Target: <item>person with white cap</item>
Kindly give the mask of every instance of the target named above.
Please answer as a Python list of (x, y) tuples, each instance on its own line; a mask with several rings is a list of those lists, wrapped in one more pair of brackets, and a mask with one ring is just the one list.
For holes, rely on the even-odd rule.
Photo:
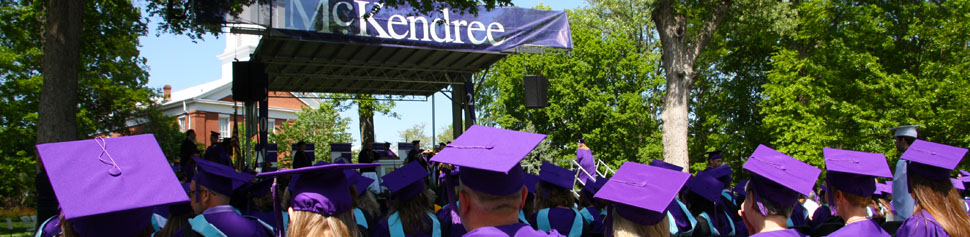
[[(914, 200), (909, 192), (907, 182), (907, 167), (908, 161), (901, 159), (896, 162), (895, 171), (893, 177), (893, 184), (892, 189), (893, 193), (892, 206), (894, 207), (895, 215), (894, 221), (900, 221), (904, 220), (913, 214)], [(897, 150), (900, 154), (904, 153), (917, 138), (917, 125), (904, 125), (891, 129), (894, 133), (895, 143)]]

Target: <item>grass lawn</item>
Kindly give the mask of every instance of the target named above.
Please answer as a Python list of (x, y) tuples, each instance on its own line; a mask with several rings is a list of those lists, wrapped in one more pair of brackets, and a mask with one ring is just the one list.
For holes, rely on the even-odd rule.
[(18, 221), (12, 221), (13, 229), (8, 229), (8, 227), (5, 219), (2, 220), (0, 220), (0, 236), (33, 236), (33, 232), (26, 231), (28, 228), (32, 228), (31, 224), (26, 223)]

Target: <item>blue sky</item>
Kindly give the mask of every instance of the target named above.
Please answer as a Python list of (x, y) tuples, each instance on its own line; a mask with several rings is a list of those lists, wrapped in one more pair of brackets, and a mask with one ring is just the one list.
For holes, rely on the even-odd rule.
[[(221, 63), (215, 56), (223, 52), (225, 45), (224, 37), (207, 36), (204, 40), (193, 43), (188, 37), (165, 34), (157, 36), (154, 30), (156, 20), (152, 20), (149, 34), (140, 38), (141, 45), (140, 49), (143, 57), (147, 58), (150, 76), (148, 86), (154, 88), (160, 88), (165, 85), (171, 85), (175, 91), (210, 81), (219, 79), (221, 75)], [(432, 136), (432, 99), (428, 97), (427, 101), (414, 102), (408, 101), (398, 102), (393, 111), (400, 115), (400, 119), (375, 114), (375, 129), (376, 141), (398, 142), (404, 140), (398, 136), (398, 132), (418, 124), (425, 124), (425, 135)], [(435, 133), (439, 133), (451, 123), (451, 109), (450, 100), (439, 93), (435, 97)], [(512, 0), (517, 7), (533, 7), (541, 3), (550, 7), (554, 10), (570, 9), (588, 5), (584, 0)], [(360, 141), (359, 128), (356, 108), (341, 113), (341, 116), (352, 119), (350, 131), (356, 143)]]

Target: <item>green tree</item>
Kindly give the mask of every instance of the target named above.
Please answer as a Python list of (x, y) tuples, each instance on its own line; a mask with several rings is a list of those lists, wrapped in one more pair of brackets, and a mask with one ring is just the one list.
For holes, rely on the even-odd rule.
[[(425, 134), (425, 126), (427, 125), (423, 124), (416, 124), (410, 128), (403, 130), (398, 132), (401, 139), (405, 142), (410, 142), (416, 140), (420, 141), (420, 149), (431, 149), (433, 144), (431, 144), (431, 137)], [(401, 156), (406, 155), (405, 153)]]
[[(54, 24), (47, 10), (55, 10), (46, 6), (44, 1), (5, 1), (0, 4), (0, 75), (0, 117), (0, 135), (3, 139), (0, 150), (5, 158), (0, 161), (0, 165), (18, 171), (2, 173), (17, 176), (35, 177), (34, 169), (23, 169), (25, 164), (35, 165), (36, 155), (33, 146), (38, 142), (47, 142), (67, 140), (119, 131), (125, 127), (125, 121), (138, 115), (141, 107), (152, 104), (150, 98), (156, 93), (145, 86), (148, 74), (145, 69), (145, 59), (140, 56), (137, 49), (139, 36), (145, 34), (145, 25), (139, 11), (128, 1), (99, 0), (95, 1), (75, 1), (55, 8), (68, 7), (80, 2), (84, 21), (75, 23), (84, 30), (79, 31), (81, 40), (73, 39), (80, 54), (76, 57), (68, 57), (55, 53), (45, 53), (51, 46), (45, 45), (45, 34), (60, 34), (53, 32), (45, 32), (49, 24)], [(43, 116), (45, 110), (57, 107), (42, 102), (43, 93), (52, 94), (58, 102), (71, 101), (67, 111), (72, 115), (57, 115), (75, 117), (66, 122)], [(4, 182), (16, 180), (17, 185), (3, 185), (1, 196), (5, 198), (33, 192), (28, 188), (30, 181), (3, 176)], [(43, 62), (45, 57), (57, 57), (57, 60), (46, 60), (47, 66), (78, 66), (75, 73), (60, 72), (48, 75)], [(64, 93), (43, 92), (48, 79), (54, 80), (49, 83), (67, 86), (72, 83), (77, 85), (76, 89)], [(49, 128), (54, 120), (60, 129), (73, 126), (73, 129), (49, 131), (42, 137), (41, 130)], [(73, 77), (73, 82), (60, 84), (57, 80)], [(63, 59), (73, 59), (73, 62), (58, 63)], [(54, 200), (52, 194), (46, 201)]]
[[(919, 129), (921, 139), (964, 147), (970, 146), (970, 136), (965, 131), (970, 128), (970, 99), (965, 96), (970, 78), (965, 72), (970, 64), (966, 59), (970, 54), (967, 44), (970, 39), (970, 16), (965, 14), (970, 8), (967, 1), (887, 3), (881, 2), (861, 3), (840, 1), (828, 2), (799, 2), (796, 7), (799, 12), (797, 32), (790, 38), (791, 46), (781, 49), (771, 57), (772, 69), (764, 86), (764, 99), (761, 103), (765, 127), (771, 132), (774, 148), (817, 166), (822, 166), (821, 147), (829, 147), (887, 154), (892, 165), (898, 158), (889, 129), (902, 124), (923, 124)], [(968, 167), (965, 160), (960, 167)]]
[[(487, 96), (476, 96), (478, 109), (486, 124), (493, 123), (508, 129), (530, 131), (547, 134), (549, 138), (533, 153), (541, 153), (531, 162), (536, 163), (542, 160), (553, 162), (568, 167), (569, 160), (574, 160), (577, 139), (584, 138), (598, 158), (616, 166), (627, 160), (645, 162), (653, 158), (659, 158), (661, 153), (659, 126), (660, 93), (663, 83), (662, 77), (658, 74), (659, 53), (647, 49), (651, 43), (637, 35), (650, 24), (634, 27), (629, 24), (620, 24), (622, 18), (618, 15), (610, 15), (608, 10), (593, 9), (568, 10), (575, 48), (568, 54), (552, 54), (540, 55), (528, 54), (512, 55), (493, 65), (489, 70), (483, 83), (478, 83), (478, 87), (492, 86), (495, 94)], [(550, 79), (548, 94), (550, 107), (538, 109), (527, 109), (524, 105), (522, 77), (528, 74), (541, 74)], [(480, 101), (484, 98), (494, 98), (492, 102)]]
[(378, 96), (366, 94), (330, 94), (326, 96), (332, 98), (334, 106), (340, 111), (345, 111), (356, 105), (358, 110), (359, 131), (361, 135), (361, 145), (370, 142), (375, 142), (374, 127), (374, 117), (375, 112), (387, 116), (399, 119), (399, 115), (391, 110), (395, 107), (395, 102), (391, 100), (383, 100)]
[[(454, 140), (453, 133), (453, 125), (449, 125), (440, 131), (436, 137), (436, 142), (441, 143), (447, 143)], [(436, 145), (438, 144), (433, 144)]]
[[(329, 160), (330, 148), (329, 144), (334, 143), (349, 143), (353, 142), (351, 135), (347, 130), (350, 129), (350, 119), (346, 118), (340, 117), (339, 113), (333, 105), (325, 103), (321, 103), (318, 108), (304, 107), (302, 111), (297, 112), (297, 119), (281, 125), (275, 128), (276, 132), (270, 134), (269, 139), (270, 143), (278, 144), (280, 154), (290, 154), (291, 150), (291, 145), (301, 141), (314, 144), (314, 152), (318, 160)], [(280, 161), (292, 159), (291, 155), (286, 157), (280, 156)]]

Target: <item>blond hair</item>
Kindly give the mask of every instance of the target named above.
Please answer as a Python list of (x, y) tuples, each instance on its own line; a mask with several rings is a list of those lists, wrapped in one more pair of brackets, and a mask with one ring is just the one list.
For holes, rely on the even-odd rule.
[(656, 236), (669, 236), (669, 223), (667, 218), (665, 217), (658, 223), (650, 226), (642, 225), (635, 223), (620, 216), (613, 210), (613, 221), (612, 226), (613, 232), (613, 236), (620, 237)]
[(928, 211), (947, 234), (951, 236), (970, 236), (970, 217), (963, 208), (965, 204), (958, 191), (954, 188), (949, 180), (931, 180), (915, 175), (909, 175), (908, 180), (909, 187), (912, 191), (911, 193), (917, 204), (914, 209), (914, 213), (924, 210)]
[(357, 229), (356, 223), (353, 218), (352, 212), (348, 211), (332, 216), (325, 216), (317, 213), (306, 211), (297, 211), (295, 210), (290, 213), (291, 217), (290, 223), (287, 232), (287, 236), (320, 236), (333, 237), (356, 236), (360, 236)]

